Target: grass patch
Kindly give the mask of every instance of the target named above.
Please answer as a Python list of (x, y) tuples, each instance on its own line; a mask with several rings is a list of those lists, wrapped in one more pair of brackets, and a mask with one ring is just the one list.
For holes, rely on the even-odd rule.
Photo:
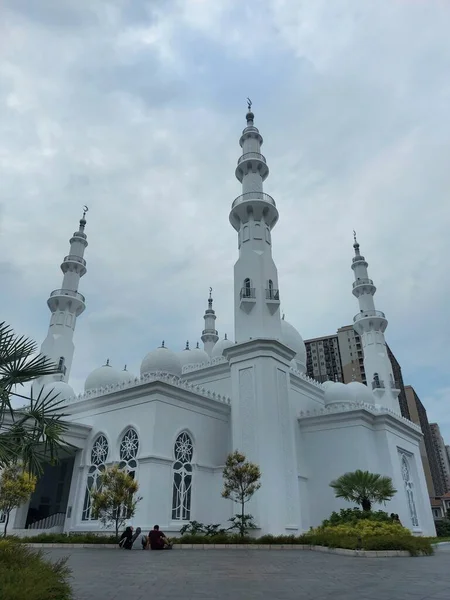
[(0, 596), (2, 600), (72, 600), (73, 596), (69, 582), (70, 570), (66, 564), (66, 559), (53, 563), (44, 559), (41, 551), (34, 550), (13, 540), (0, 540)]

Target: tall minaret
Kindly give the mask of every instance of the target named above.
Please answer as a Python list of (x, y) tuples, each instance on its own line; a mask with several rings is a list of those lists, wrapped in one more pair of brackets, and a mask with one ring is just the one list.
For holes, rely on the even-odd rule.
[(204, 318), (205, 322), (205, 328), (202, 332), (201, 339), (204, 345), (204, 350), (210, 357), (214, 346), (219, 339), (217, 330), (215, 328), (215, 324), (216, 316), (213, 307), (212, 288), (210, 288), (209, 293), (208, 303), (208, 307), (205, 312)]
[(360, 253), (360, 247), (356, 239), (356, 234), (354, 231), (354, 245), (355, 255), (351, 264), (355, 275), (355, 281), (353, 285), (353, 295), (358, 299), (360, 310), (354, 318), (354, 329), (361, 336), (364, 353), (364, 365), (368, 386), (371, 387), (378, 399), (379, 404), (396, 412), (400, 413), (398, 398), (399, 390), (394, 380), (392, 368), (387, 352), (385, 339), (384, 335), (388, 322), (383, 312), (376, 310), (373, 297), (376, 291), (376, 287), (368, 276), (368, 264)]
[(85, 297), (78, 292), (79, 279), (86, 273), (86, 262), (84, 258), (84, 252), (88, 244), (85, 232), (87, 206), (85, 205), (82, 218), (79, 223), (79, 228), (70, 240), (70, 251), (61, 264), (61, 269), (64, 275), (61, 289), (53, 290), (47, 302), (49, 308), (52, 313), (48, 333), (41, 347), (41, 352), (54, 362), (59, 367), (58, 375), (44, 377), (38, 382), (42, 384), (55, 380), (68, 381), (74, 352), (73, 336), (77, 318), (85, 309)]
[(263, 139), (258, 130), (254, 125), (254, 115), (251, 111), (251, 100), (248, 101), (247, 125), (243, 131), (240, 141), (243, 153), (239, 159), (235, 173), (237, 178), (242, 184), (242, 194), (234, 200), (230, 214), (230, 222), (238, 234), (239, 257), (234, 268), (235, 308), (235, 341), (240, 342), (253, 338), (269, 338), (280, 339), (281, 333), (277, 268), (272, 258), (271, 231), (278, 219), (278, 212), (274, 199), (263, 191), (263, 183), (270, 172), (265, 158), (260, 152)]

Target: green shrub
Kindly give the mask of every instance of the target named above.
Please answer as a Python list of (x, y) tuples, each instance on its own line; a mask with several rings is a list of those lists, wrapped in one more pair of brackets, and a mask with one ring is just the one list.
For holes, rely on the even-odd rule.
[(439, 521), (435, 521), (436, 533), (437, 537), (450, 537), (450, 520), (448, 519), (444, 519)]
[(45, 533), (34, 536), (30, 536), (21, 538), (18, 541), (26, 543), (43, 543), (80, 544), (115, 544), (117, 543), (114, 535), (110, 534), (106, 535), (90, 533), (71, 533), (67, 534), (63, 533), (56, 533), (44, 534)]
[(43, 559), (42, 552), (33, 550), (28, 547), (13, 540), (0, 540), (0, 596), (2, 600), (69, 600), (73, 598), (69, 582), (70, 570), (66, 565), (66, 559), (53, 563)]
[(341, 509), (338, 513), (334, 511), (329, 518), (323, 521), (321, 525), (325, 527), (344, 524), (355, 523), (361, 520), (368, 520), (382, 522), (387, 522), (391, 523), (392, 521), (391, 517), (385, 512), (380, 510), (378, 511), (363, 511), (359, 508), (356, 507), (352, 509)]

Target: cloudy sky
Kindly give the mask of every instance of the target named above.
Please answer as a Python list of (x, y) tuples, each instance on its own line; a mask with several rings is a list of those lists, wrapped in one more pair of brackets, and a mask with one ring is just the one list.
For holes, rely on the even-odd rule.
[(88, 272), (79, 289), (87, 297), (87, 308), (77, 324), (71, 384), (80, 392), (87, 373), (110, 357), (112, 365), (138, 372), (141, 358), (163, 340), (175, 350), (200, 339), (209, 285), (213, 287), (219, 333), (233, 335), (233, 264), (237, 257), (237, 236), (227, 220), (232, 200), (241, 192), (233, 171), (240, 151), (238, 140), (245, 123), (246, 97), (250, 95), (271, 172), (264, 189), (276, 199), (281, 217), (273, 233), (273, 254), (279, 270), (282, 309), (305, 338), (333, 333), (338, 327), (350, 323), (358, 308), (351, 291), (352, 229), (356, 231), (377, 287), (376, 306), (390, 318), (386, 338), (401, 364), (405, 381), (413, 385), (428, 409), (430, 419), (439, 421), (450, 444), (450, 328), (448, 316), (449, 280), (450, 100), (450, 3), (435, 0), (103, 0), (4, 0), (0, 9), (0, 236), (1, 316), (17, 330), (42, 342), (50, 319), (45, 299), (63, 281), (59, 266), (85, 203), (88, 207)]

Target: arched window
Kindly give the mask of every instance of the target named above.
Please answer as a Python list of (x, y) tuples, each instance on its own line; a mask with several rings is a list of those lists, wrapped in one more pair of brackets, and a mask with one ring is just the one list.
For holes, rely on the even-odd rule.
[(244, 283), (242, 292), (242, 296), (245, 298), (251, 298), (252, 294), (251, 289), (251, 282), (250, 278), (246, 278), (245, 280), (244, 278)]
[(191, 504), (192, 472), (193, 443), (191, 438), (186, 432), (182, 432), (177, 438), (174, 447), (173, 484), (172, 519), (186, 521), (190, 520)]
[(137, 432), (133, 428), (129, 428), (122, 437), (120, 445), (120, 460), (119, 467), (127, 472), (134, 479), (137, 465), (136, 459), (139, 448), (139, 440)]
[(401, 461), (401, 470), (405, 488), (411, 520), (413, 527), (418, 527), (419, 523), (415, 504), (414, 493), (414, 486), (411, 477), (410, 469), (407, 457), (403, 453)]
[(91, 453), (91, 466), (88, 472), (86, 488), (82, 516), (82, 520), (93, 520), (94, 518), (92, 514), (91, 492), (100, 488), (100, 475), (105, 469), (109, 450), (107, 438), (103, 435), (98, 436), (93, 445)]

